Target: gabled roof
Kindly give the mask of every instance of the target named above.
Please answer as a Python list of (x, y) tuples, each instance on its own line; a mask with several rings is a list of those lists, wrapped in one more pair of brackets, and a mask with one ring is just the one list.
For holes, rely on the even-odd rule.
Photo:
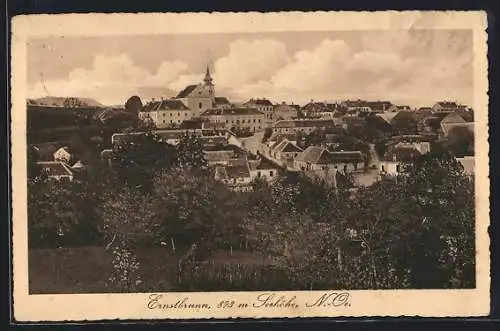
[(265, 115), (262, 112), (254, 108), (228, 108), (226, 109), (208, 109), (201, 114), (201, 116), (218, 116), (216, 115), (222, 116), (222, 115), (226, 116), (230, 115), (234, 116), (249, 115)]
[(50, 177), (62, 176), (66, 176), (68, 177), (74, 175), (71, 171), (64, 163), (56, 161), (50, 161), (48, 162), (37, 162), (37, 163), (41, 168), (42, 171)]
[(386, 152), (383, 158), (384, 161), (395, 162), (404, 162), (409, 161), (421, 155), (421, 154), (416, 148), (412, 147), (395, 147)]
[(177, 98), (183, 98), (187, 97), (195, 90), (198, 85), (196, 84), (192, 85), (189, 85), (186, 87), (181, 91), (180, 91), (176, 97)]
[(466, 121), (461, 116), (454, 112), (448, 114), (442, 119), (441, 123), (465, 123)]
[(444, 134), (444, 135), (448, 135), (450, 131), (454, 128), (459, 127), (464, 127), (466, 128), (473, 133), (474, 133), (474, 122), (466, 122), (462, 123), (441, 123), (441, 129)]
[(325, 149), (317, 146), (309, 146), (295, 159), (297, 160), (295, 161), (316, 163), (319, 159), (322, 153)]
[(168, 110), (189, 110), (191, 109), (186, 106), (179, 100), (171, 99), (167, 99), (165, 100), (155, 101), (147, 103), (145, 107), (144, 106), (144, 111), (149, 111)]
[(281, 167), (275, 163), (270, 160), (266, 158), (261, 156), (259, 161), (257, 165), (255, 166), (255, 170), (265, 170), (274, 169), (278, 170), (282, 168)]
[(296, 161), (309, 162), (313, 164), (324, 164), (347, 163), (355, 162), (357, 163), (365, 161), (363, 155), (360, 151), (350, 151), (330, 152), (322, 147), (314, 146), (310, 146), (296, 158)]
[(389, 124), (391, 124), (392, 119), (398, 114), (394, 112), (385, 112), (383, 113), (379, 113), (375, 115), (378, 117), (379, 117)]
[(443, 108), (456, 108), (460, 106), (455, 102), (447, 101), (440, 101), (435, 104)]

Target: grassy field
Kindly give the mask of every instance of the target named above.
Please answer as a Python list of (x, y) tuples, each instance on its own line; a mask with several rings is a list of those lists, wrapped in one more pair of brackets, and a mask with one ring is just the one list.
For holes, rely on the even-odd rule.
[[(114, 292), (113, 288), (108, 285), (108, 280), (113, 271), (112, 266), (112, 255), (103, 248), (99, 247), (81, 247), (83, 248), (39, 249), (29, 251), (29, 286), (31, 294), (55, 294), (78, 293), (99, 293)], [(136, 251), (138, 261), (140, 265), (140, 271), (143, 282), (151, 287), (143, 289), (147, 291), (176, 291), (175, 287), (170, 283), (171, 275), (177, 272), (177, 264), (181, 254), (173, 254), (167, 249), (161, 248), (142, 248)], [(250, 252), (234, 251), (231, 257), (227, 251), (215, 251), (212, 258), (214, 263), (262, 264), (262, 258), (254, 255)]]

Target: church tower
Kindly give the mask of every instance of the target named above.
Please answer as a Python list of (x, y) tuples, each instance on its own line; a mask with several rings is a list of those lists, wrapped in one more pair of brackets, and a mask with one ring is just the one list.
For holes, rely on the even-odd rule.
[(215, 97), (215, 92), (214, 88), (213, 79), (211, 76), (210, 71), (208, 65), (207, 66), (206, 71), (204, 79), (204, 84), (208, 90), (210, 97), (213, 98)]

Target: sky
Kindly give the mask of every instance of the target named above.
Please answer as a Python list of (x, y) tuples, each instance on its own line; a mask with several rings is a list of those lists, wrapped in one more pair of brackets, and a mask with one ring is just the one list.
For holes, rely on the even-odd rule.
[(439, 100), (453, 100), (469, 105), (473, 104), (472, 34), (470, 30), (388, 30), (382, 31), (339, 31), (218, 34), (79, 37), (54, 37), (28, 40), (28, 97), (59, 96), (89, 97), (107, 105), (123, 104), (131, 95), (139, 95), (144, 102), (152, 98), (171, 97), (187, 85), (201, 82), (207, 64), (212, 72), (217, 96), (224, 96), (237, 103), (252, 98), (268, 98), (274, 102), (291, 102), (303, 104), (309, 101), (332, 101), (349, 99), (386, 100), (415, 107), (428, 106)]

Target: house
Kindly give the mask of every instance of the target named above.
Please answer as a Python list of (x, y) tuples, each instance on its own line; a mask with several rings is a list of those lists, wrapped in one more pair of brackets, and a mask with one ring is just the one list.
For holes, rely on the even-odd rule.
[(322, 116), (323, 114), (332, 112), (334, 111), (333, 107), (325, 102), (316, 102), (312, 100), (310, 102), (304, 105), (301, 109), (302, 114), (307, 117), (310, 118), (318, 118)]
[(451, 113), (447, 113), (445, 117), (441, 120), (441, 124), (452, 123), (465, 123), (466, 121), (465, 119), (456, 112), (449, 112)]
[(278, 178), (279, 172), (282, 168), (278, 165), (267, 158), (261, 155), (260, 155), (256, 161), (256, 162), (249, 162), (250, 173), (252, 180), (257, 179), (262, 179), (271, 182)]
[(303, 150), (295, 144), (287, 139), (283, 139), (283, 140), (272, 148), (270, 153), (273, 158), (279, 161), (288, 162), (286, 161), (291, 161), (299, 155)]
[(265, 115), (265, 125), (267, 126), (272, 122), (273, 118), (273, 110), (274, 106), (273, 105), (269, 100), (264, 98), (260, 99), (253, 99), (253, 98), (248, 101), (244, 103), (243, 102), (243, 107), (251, 108), (256, 109), (261, 112)]
[(450, 132), (456, 128), (465, 128), (471, 132), (473, 135), (474, 133), (474, 127), (475, 123), (473, 122), (464, 122), (460, 123), (441, 123), (439, 131), (439, 138), (441, 139), (446, 138), (449, 136)]
[(285, 134), (302, 132), (307, 133), (313, 132), (312, 131), (317, 128), (326, 128), (335, 126), (335, 122), (330, 119), (298, 119), (294, 120), (281, 120), (273, 124), (273, 132)]
[(36, 163), (40, 168), (42, 172), (46, 175), (48, 179), (58, 180), (66, 180), (73, 181), (73, 173), (70, 169), (64, 162), (56, 161), (41, 161)]
[(399, 134), (413, 134), (417, 133), (418, 123), (416, 112), (412, 111), (401, 110), (397, 112), (397, 114), (393, 117), (391, 121), (391, 125), (394, 131)]
[(235, 160), (225, 165), (217, 165), (215, 169), (214, 179), (223, 183), (230, 189), (236, 191), (247, 191), (251, 190), (251, 186), (252, 178), (250, 172), (250, 168), (247, 160)]
[(461, 105), (455, 102), (449, 101), (440, 101), (436, 103), (435, 103), (433, 107), (432, 108), (434, 112), (455, 112), (466, 111), (467, 107), (463, 105)]
[(297, 108), (292, 105), (289, 105), (284, 102), (282, 103), (274, 106), (273, 108), (272, 119), (273, 121), (284, 120), (291, 120), (298, 117), (298, 113)]
[(332, 170), (333, 169), (346, 172), (358, 171), (364, 169), (364, 163), (365, 161), (363, 155), (360, 151), (353, 151), (331, 152), (325, 148), (316, 146), (310, 146), (297, 156), (294, 161), (294, 167), (303, 171), (315, 171), (328, 169)]
[(245, 159), (247, 155), (246, 151), (240, 147), (235, 145), (229, 144), (214, 144), (210, 145), (206, 145), (202, 148), (206, 159), (209, 165), (226, 165), (233, 160), (240, 159)]
[(402, 164), (406, 162), (410, 162), (422, 154), (414, 147), (398, 146), (400, 147), (394, 147), (387, 151), (383, 157), (380, 163), (380, 170), (381, 174), (388, 175), (396, 175), (402, 172)]
[(425, 141), (415, 141), (411, 142), (405, 141), (400, 141), (393, 146), (396, 148), (412, 148), (417, 150), (422, 155), (430, 152), (430, 143)]
[(265, 127), (265, 123), (266, 115), (257, 109), (253, 108), (229, 108), (225, 109), (209, 109), (201, 114), (201, 118), (205, 119), (211, 123), (222, 124), (225, 128), (230, 129), (234, 127), (241, 129), (244, 128), (248, 128), (251, 132), (262, 131)]
[(392, 105), (388, 110), (388, 111), (393, 112), (407, 111), (411, 111), (411, 107), (407, 105)]
[(182, 102), (178, 100), (170, 99), (162, 100), (158, 101), (152, 101), (146, 104), (143, 109), (139, 113), (139, 118), (143, 120), (147, 118), (151, 119), (157, 128), (165, 128), (174, 125), (179, 125), (187, 120), (191, 120), (197, 116), (197, 113), (189, 108)]
[(363, 100), (360, 99), (356, 100), (347, 100), (343, 102), (342, 101), (342, 106), (347, 110), (347, 114), (356, 116), (360, 113), (368, 113), (372, 111), (372, 109), (368, 103), (369, 102), (367, 102)]
[(197, 84), (189, 85), (179, 92), (175, 98), (177, 100), (182, 102), (187, 108), (191, 109), (194, 113), (194, 117), (198, 117), (201, 113), (208, 109), (214, 108), (215, 96), (215, 90), (212, 78), (208, 67), (207, 65), (205, 76), (202, 83)]
[(60, 148), (55, 152), (54, 151), (53, 157), (54, 161), (64, 162), (64, 163), (68, 164), (70, 163), (72, 159), (72, 155), (70, 150), (68, 146), (64, 146)]
[(364, 104), (369, 107), (371, 112), (374, 113), (383, 113), (387, 111), (393, 106), (391, 102), (389, 101), (368, 101)]

